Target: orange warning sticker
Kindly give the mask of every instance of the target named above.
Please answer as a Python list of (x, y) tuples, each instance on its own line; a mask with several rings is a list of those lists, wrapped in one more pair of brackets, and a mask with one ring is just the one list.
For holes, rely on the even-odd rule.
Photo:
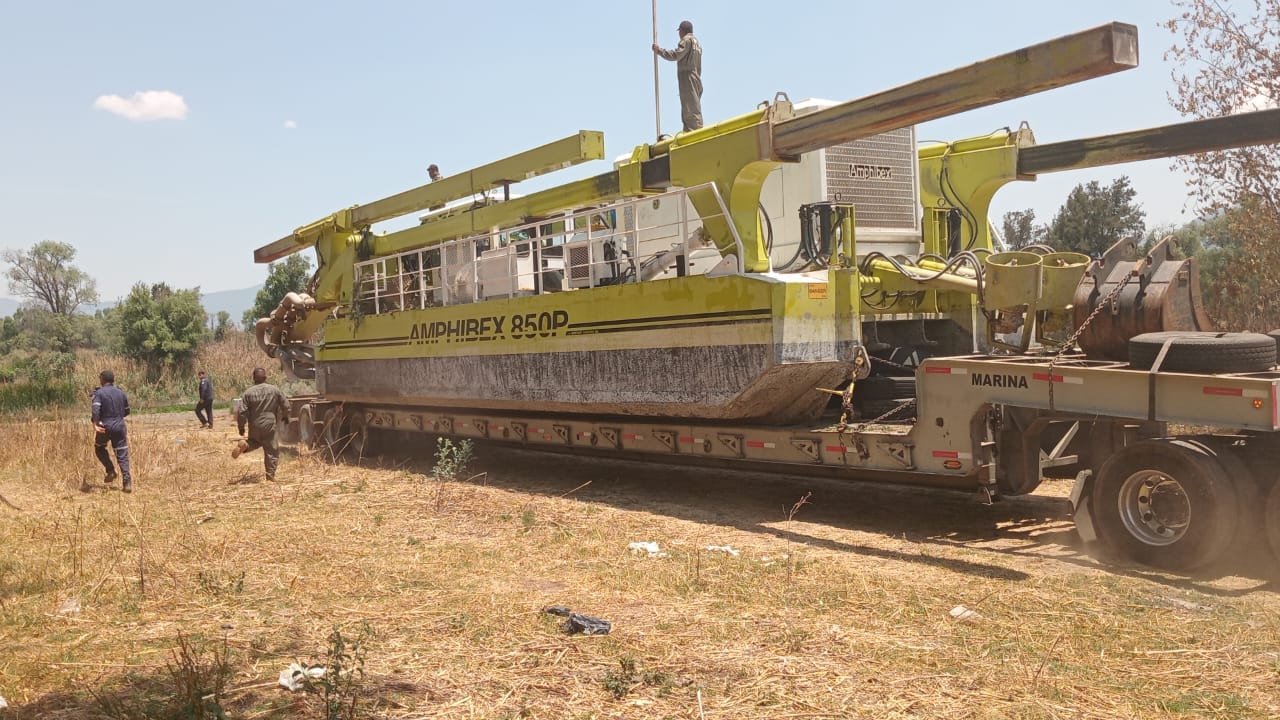
[(828, 299), (828, 283), (812, 283), (807, 285), (808, 299)]

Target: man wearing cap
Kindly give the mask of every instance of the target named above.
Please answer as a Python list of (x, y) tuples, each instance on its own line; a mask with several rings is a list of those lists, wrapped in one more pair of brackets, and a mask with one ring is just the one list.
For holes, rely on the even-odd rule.
[(701, 62), (702, 50), (699, 42), (693, 34), (693, 27), (690, 21), (686, 20), (681, 22), (678, 28), (680, 40), (676, 48), (672, 50), (661, 49), (656, 43), (651, 46), (654, 53), (669, 61), (676, 61), (679, 90), (682, 108), (683, 131), (690, 131), (703, 127), (701, 108), (701, 97), (703, 90), (701, 78)]
[[(132, 487), (125, 418), (130, 412), (127, 395), (114, 386), (114, 374), (110, 369), (100, 372), (100, 387), (93, 392), (91, 408), (91, 417), (95, 432), (95, 454), (106, 470), (104, 482), (109, 484), (122, 475), (123, 481), (122, 490), (126, 493), (132, 493)], [(117, 472), (106, 449), (108, 442), (113, 446), (119, 468)]]
[[(428, 174), (432, 183), (436, 182), (442, 179), (442, 175), (437, 165), (433, 163), (428, 168)], [(432, 211), (445, 207), (445, 204), (441, 204), (427, 208)]]

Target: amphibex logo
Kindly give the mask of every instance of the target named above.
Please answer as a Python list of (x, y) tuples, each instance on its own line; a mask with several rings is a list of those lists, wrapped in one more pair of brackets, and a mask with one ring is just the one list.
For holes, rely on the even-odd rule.
[(870, 179), (881, 180), (893, 180), (893, 168), (890, 166), (885, 166), (861, 164), (851, 164), (850, 176), (855, 179), (870, 180)]
[(997, 374), (973, 373), (971, 376), (971, 386), (978, 386), (1023, 389), (1029, 388), (1028, 379), (1024, 376), (1008, 374)]
[(409, 340), (429, 344), (444, 342), (464, 342), (498, 340), (507, 338), (518, 339), (544, 338), (558, 335), (559, 329), (569, 325), (568, 311), (556, 310), (548, 312), (464, 318), (454, 320), (417, 323), (413, 325)]

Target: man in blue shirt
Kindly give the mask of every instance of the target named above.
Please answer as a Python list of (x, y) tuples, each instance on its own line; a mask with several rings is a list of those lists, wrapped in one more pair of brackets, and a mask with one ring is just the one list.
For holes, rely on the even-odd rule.
[[(120, 475), (123, 479), (122, 492), (131, 493), (132, 489), (125, 418), (130, 413), (127, 395), (114, 386), (114, 373), (110, 370), (105, 370), (100, 373), (101, 386), (92, 395), (92, 420), (95, 430), (95, 455), (106, 469), (105, 483), (110, 484)], [(108, 442), (112, 445), (119, 468), (118, 474), (106, 449)]]

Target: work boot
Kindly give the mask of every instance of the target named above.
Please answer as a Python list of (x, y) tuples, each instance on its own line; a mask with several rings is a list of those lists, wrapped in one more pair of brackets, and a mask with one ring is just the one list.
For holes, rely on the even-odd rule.
[(132, 484), (131, 480), (125, 480), (122, 487), (122, 493), (132, 493)]
[(234, 459), (238, 458), (241, 454), (249, 450), (246, 440), (239, 440), (231, 452), (231, 457)]
[(106, 472), (103, 482), (106, 484), (111, 484), (117, 479), (118, 475), (116, 471), (113, 469)]

